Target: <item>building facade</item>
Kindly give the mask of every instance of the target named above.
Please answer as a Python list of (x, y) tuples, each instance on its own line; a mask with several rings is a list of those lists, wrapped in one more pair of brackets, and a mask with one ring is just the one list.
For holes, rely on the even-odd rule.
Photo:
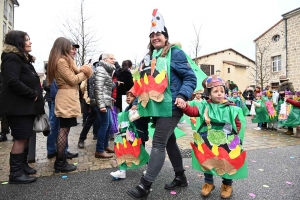
[(256, 77), (254, 80), (258, 86), (263, 82), (263, 86), (270, 85), (272, 89), (277, 89), (279, 85), (279, 77), (283, 75), (287, 76), (294, 84), (295, 90), (300, 90), (300, 82), (299, 78), (300, 70), (300, 23), (300, 7), (282, 15), (283, 19), (282, 19), (254, 40), (255, 44), (256, 56)]
[(243, 91), (246, 87), (246, 86), (252, 84), (249, 80), (249, 69), (255, 67), (255, 62), (249, 58), (238, 52), (233, 49), (229, 48), (221, 51), (216, 52), (201, 56), (193, 60), (196, 62), (196, 63), (206, 75), (217, 74), (225, 80), (230, 82), (232, 81), (238, 85), (239, 89)]
[[(14, 29), (14, 17), (15, 7), (18, 6), (19, 6), (19, 4), (17, 0), (4, 0), (0, 1), (0, 13), (3, 13), (1, 14), (0, 15), (0, 20), (2, 23), (1, 29), (0, 32), (0, 37), (3, 42), (4, 40), (5, 34), (10, 31)], [(3, 45), (0, 45), (0, 52), (2, 52)]]

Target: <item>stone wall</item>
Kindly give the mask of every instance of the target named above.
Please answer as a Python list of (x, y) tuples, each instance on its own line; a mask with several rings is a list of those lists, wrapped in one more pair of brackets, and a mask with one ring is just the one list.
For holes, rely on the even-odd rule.
[[(263, 60), (262, 64), (265, 69), (263, 70), (269, 78), (269, 84), (279, 82), (279, 76), (281, 75), (285, 75), (286, 69), (286, 57), (285, 36), (285, 21), (281, 20), (278, 24), (273, 27), (267, 32), (258, 39), (255, 41), (256, 45), (256, 61), (258, 66), (260, 66), (260, 56), (259, 51), (264, 52), (263, 55)], [(272, 67), (272, 57), (277, 56), (278, 56), (281, 55), (281, 71), (275, 72), (273, 72)], [(279, 34), (280, 38), (277, 42), (273, 41), (273, 37)], [(263, 85), (265, 87), (267, 83)], [(262, 50), (265, 48), (265, 51)]]
[(300, 13), (298, 14), (293, 16), (287, 19), (287, 52), (288, 52), (287, 56), (288, 60), (287, 65), (287, 75), (290, 79), (291, 82), (293, 82), (295, 90), (300, 90), (300, 61)]

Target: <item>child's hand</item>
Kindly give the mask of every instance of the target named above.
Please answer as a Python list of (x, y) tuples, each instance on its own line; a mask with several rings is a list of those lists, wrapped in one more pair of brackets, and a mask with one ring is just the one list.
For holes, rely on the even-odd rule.
[(134, 104), (131, 108), (132, 110), (136, 110), (137, 108), (136, 104), (135, 106)]
[(252, 120), (254, 117), (254, 115), (251, 115)]
[(186, 104), (188, 103), (184, 102), (183, 102), (179, 108), (181, 109), (185, 109), (186, 108)]

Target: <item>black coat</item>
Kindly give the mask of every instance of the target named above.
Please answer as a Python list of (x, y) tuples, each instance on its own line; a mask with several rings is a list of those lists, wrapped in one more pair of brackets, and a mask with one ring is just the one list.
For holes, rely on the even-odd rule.
[(130, 90), (133, 86), (134, 85), (133, 80), (133, 78), (131, 72), (127, 70), (124, 71), (118, 70), (117, 74), (116, 72), (117, 81), (120, 81), (124, 83), (125, 84), (119, 84), (121, 85), (117, 86), (117, 90), (116, 107), (119, 108), (121, 111), (122, 109), (122, 95), (126, 95), (126, 92)]
[(42, 88), (43, 86), (43, 88), (46, 92), (44, 98), (45, 101), (50, 102), (52, 101), (50, 97), (50, 85), (47, 84), (47, 80), (44, 80), (43, 83)]
[[(45, 113), (44, 109), (44, 105), (42, 93), (42, 89), (39, 77), (31, 63), (25, 60), (25, 58), (15, 53), (10, 52), (6, 53), (2, 53), (1, 58), (2, 62), (1, 67), (2, 85), (2, 89), (0, 93), (0, 115), (39, 115)], [(36, 101), (34, 101), (36, 97), (38, 97)]]
[(247, 90), (249, 91), (245, 90), (242, 95), (244, 95), (242, 96), (246, 99), (244, 100), (254, 100), (255, 96), (253, 90)]

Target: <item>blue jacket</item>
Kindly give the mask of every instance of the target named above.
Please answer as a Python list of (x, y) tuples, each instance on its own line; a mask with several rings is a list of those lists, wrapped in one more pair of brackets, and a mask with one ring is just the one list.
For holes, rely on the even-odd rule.
[(55, 98), (58, 90), (58, 87), (56, 83), (56, 80), (55, 80), (51, 83), (50, 88), (50, 97), (53, 102), (55, 102)]
[(182, 50), (178, 49), (171, 49), (171, 53), (170, 74), (170, 88), (172, 95), (172, 109), (180, 109), (175, 105), (174, 105), (176, 97), (177, 98), (181, 98), (186, 101), (191, 98), (192, 95), (197, 85), (197, 79), (194, 73), (194, 72), (188, 62), (184, 52)]

